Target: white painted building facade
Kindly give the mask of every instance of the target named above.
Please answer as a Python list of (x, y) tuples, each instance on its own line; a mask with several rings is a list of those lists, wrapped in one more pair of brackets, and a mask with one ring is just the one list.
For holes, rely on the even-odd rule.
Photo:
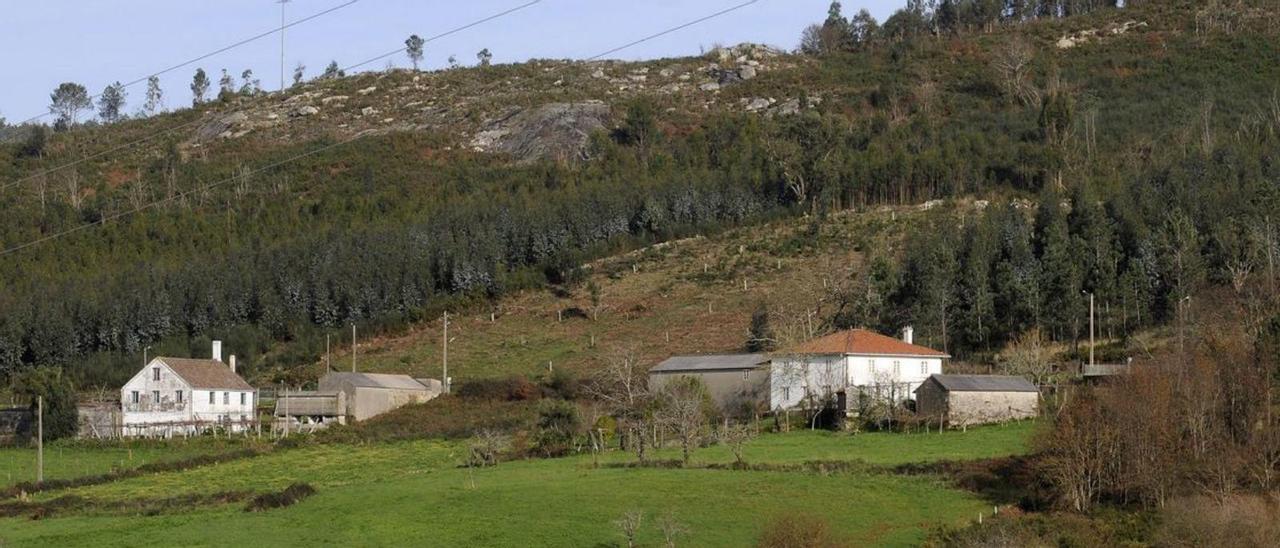
[(211, 359), (207, 360), (163, 357), (155, 357), (121, 388), (123, 436), (163, 436), (192, 434), (217, 427), (236, 432), (251, 428), (255, 422), (256, 390), (236, 373), (234, 355), (227, 364), (222, 361), (220, 341), (214, 341)]
[(932, 375), (942, 373), (943, 361), (949, 358), (945, 353), (913, 344), (912, 329), (907, 327), (901, 340), (860, 329), (846, 330), (807, 342), (790, 351), (773, 356), (769, 368), (769, 408), (775, 410), (810, 406), (844, 393), (851, 398), (858, 394), (898, 402), (912, 398), (915, 390)]

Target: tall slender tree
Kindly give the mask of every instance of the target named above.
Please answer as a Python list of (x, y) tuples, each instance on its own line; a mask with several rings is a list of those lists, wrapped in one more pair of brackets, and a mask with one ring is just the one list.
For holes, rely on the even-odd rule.
[(197, 106), (205, 102), (211, 83), (206, 73), (202, 68), (198, 68), (195, 73), (190, 87), (193, 97), (193, 106)]
[(146, 97), (143, 107), (143, 111), (146, 115), (150, 116), (162, 111), (164, 107), (163, 96), (163, 92), (160, 86), (160, 81), (158, 76), (153, 75), (149, 77), (147, 82)]

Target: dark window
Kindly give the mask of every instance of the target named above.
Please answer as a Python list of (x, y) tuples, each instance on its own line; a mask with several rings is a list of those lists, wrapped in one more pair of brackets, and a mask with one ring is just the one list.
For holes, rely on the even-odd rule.
[(178, 403), (182, 403), (183, 401), (183, 391), (179, 390), (180, 391), (176, 391), (176, 397), (175, 401)]
[(224, 392), (223, 395), (223, 403), (224, 405), (228, 405), (230, 400), (229, 399), (229, 392)]
[(139, 403), (140, 396), (138, 391), (132, 391), (131, 394), (131, 403), (135, 404)]
[(158, 368), (153, 368), (153, 380), (155, 381), (159, 381), (160, 379), (160, 369)]
[(152, 392), (153, 404), (157, 404), (160, 403), (161, 398), (160, 397), (160, 392), (158, 391), (154, 391)]
[(211, 391), (209, 393), (209, 403), (210, 405), (215, 404), (215, 392)]
[(246, 393), (240, 393), (240, 405), (243, 406), (246, 404)]

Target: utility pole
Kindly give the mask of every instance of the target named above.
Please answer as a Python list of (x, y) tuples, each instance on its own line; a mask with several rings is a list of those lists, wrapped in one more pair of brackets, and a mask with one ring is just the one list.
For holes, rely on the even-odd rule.
[(448, 345), (449, 339), (448, 334), (449, 316), (447, 311), (445, 311), (443, 317), (443, 365), (442, 380), (443, 392), (447, 395), (450, 391), (450, 385), (448, 373)]
[(331, 356), (330, 343), (331, 335), (326, 333), (326, 357), (325, 361), (326, 367), (326, 372), (332, 371), (331, 364)]
[(43, 483), (43, 418), (43, 396), (38, 394), (37, 399), (38, 414), (37, 415), (38, 428), (37, 445), (38, 450), (37, 455), (37, 484)]
[(352, 373), (356, 372), (356, 355), (357, 351), (356, 334), (356, 326), (353, 321), (352, 328)]
[(1089, 364), (1092, 368), (1095, 364), (1094, 354), (1095, 350), (1095, 318), (1094, 320), (1095, 310), (1094, 303), (1095, 295), (1091, 292), (1089, 295), (1089, 334), (1090, 338), (1089, 359)]
[(285, 15), (285, 5), (292, 0), (276, 0), (281, 7), (280, 50), (280, 90), (285, 91), (285, 34), (286, 30)]

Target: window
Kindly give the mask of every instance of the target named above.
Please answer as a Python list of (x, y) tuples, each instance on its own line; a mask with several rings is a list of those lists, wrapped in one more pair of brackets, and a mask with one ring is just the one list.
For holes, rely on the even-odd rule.
[(161, 400), (159, 391), (153, 391), (152, 394), (152, 402), (158, 404)]
[(874, 359), (870, 359), (869, 361), (868, 359), (869, 366), (869, 370), (874, 373), (876, 370), (876, 364)]
[(223, 403), (224, 405), (228, 405), (230, 400), (229, 399), (229, 392), (224, 392), (223, 395)]
[(749, 371), (743, 371), (742, 374), (742, 379), (744, 380), (748, 380), (749, 376)]
[(159, 381), (160, 379), (160, 368), (153, 368), (153, 380), (155, 381)]
[(135, 404), (139, 403), (140, 396), (138, 391), (132, 391), (131, 394), (131, 403)]
[(209, 399), (208, 403), (211, 405), (216, 403), (215, 400), (215, 392), (211, 391), (209, 393)]
[(245, 393), (240, 393), (240, 405), (243, 406), (246, 404), (246, 398), (247, 394)]
[(175, 401), (178, 403), (182, 403), (183, 401), (183, 391), (179, 390), (180, 391), (176, 391), (175, 395), (176, 397)]
[[(790, 400), (790, 388), (788, 387), (783, 387), (783, 400), (785, 401)], [(136, 396), (136, 391), (135, 394)]]
[(895, 377), (900, 376), (901, 372), (900, 362), (896, 360), (893, 363), (893, 373)]
[(921, 361), (921, 374), (923, 375), (927, 375), (928, 373), (928, 365), (927, 361)]

